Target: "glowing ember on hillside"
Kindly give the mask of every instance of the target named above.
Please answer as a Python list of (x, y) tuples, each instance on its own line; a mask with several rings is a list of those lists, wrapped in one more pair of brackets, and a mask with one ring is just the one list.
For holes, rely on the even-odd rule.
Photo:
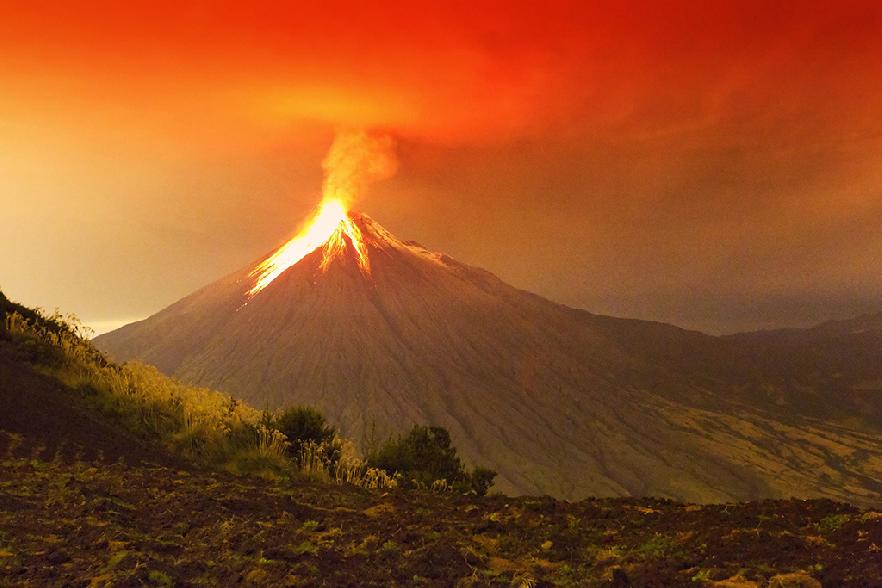
[(390, 177), (395, 173), (397, 165), (394, 153), (394, 145), (390, 137), (373, 137), (364, 132), (338, 134), (323, 163), (325, 178), (323, 185), (323, 199), (316, 214), (300, 233), (259, 264), (249, 275), (256, 278), (255, 284), (248, 293), (251, 298), (262, 290), (288, 269), (319, 248), (323, 248), (322, 270), (327, 270), (333, 260), (344, 253), (347, 247), (351, 245), (355, 251), (360, 269), (366, 274), (370, 274), (370, 266), (366, 247), (360, 230), (348, 215), (348, 203), (363, 192), (369, 183)]

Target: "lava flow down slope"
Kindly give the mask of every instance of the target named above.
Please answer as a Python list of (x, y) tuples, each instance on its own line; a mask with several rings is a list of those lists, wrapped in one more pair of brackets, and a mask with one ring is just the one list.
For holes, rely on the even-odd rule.
[[(826, 374), (789, 361), (787, 352), (771, 353), (767, 339), (715, 337), (658, 323), (601, 316), (561, 305), (508, 285), (490, 273), (396, 237), (366, 215), (349, 211), (344, 194), (366, 178), (348, 173), (341, 184), (332, 169), (326, 180), (323, 204), (300, 234), (264, 259), (195, 292), (149, 318), (96, 338), (96, 345), (117, 360), (142, 360), (187, 382), (227, 391), (262, 409), (304, 404), (316, 406), (347, 436), (357, 441), (399, 432), (416, 423), (445, 426), (468, 461), (498, 470), (496, 488), (507, 493), (545, 493), (571, 499), (593, 496), (654, 495), (689, 501), (721, 501), (788, 496), (837, 498), (860, 504), (879, 502), (882, 490), (882, 435), (873, 423), (882, 413), (882, 396), (856, 384), (882, 376), (882, 362), (867, 361), (851, 376), (847, 363), (830, 364)], [(356, 162), (376, 178), (390, 173), (383, 159)], [(880, 338), (874, 338), (870, 352), (880, 356)]]

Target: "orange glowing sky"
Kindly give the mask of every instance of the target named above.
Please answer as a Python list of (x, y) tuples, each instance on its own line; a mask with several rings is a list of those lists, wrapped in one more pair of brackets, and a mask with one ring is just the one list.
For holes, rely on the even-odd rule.
[(337, 129), (365, 129), (396, 138), (399, 172), (355, 203), (395, 233), (492, 271), (515, 285), (592, 311), (668, 321), (715, 332), (766, 326), (803, 324), (882, 308), (882, 14), (879, 2), (384, 2), (29, 2), (0, 3), (0, 194), (5, 220), (0, 236), (0, 288), (23, 302), (74, 311), (92, 322), (143, 317), (193, 290), (258, 258), (286, 239), (319, 200), (324, 155)]

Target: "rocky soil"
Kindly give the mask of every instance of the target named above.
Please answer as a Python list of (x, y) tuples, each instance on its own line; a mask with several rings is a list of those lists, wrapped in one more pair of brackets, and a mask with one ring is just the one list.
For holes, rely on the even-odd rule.
[(123, 461), (72, 461), (60, 453), (50, 456), (20, 437), (0, 436), (0, 586), (216, 585), (433, 586), (700, 586), (882, 586), (882, 513), (834, 502), (792, 500), (705, 506), (650, 499), (592, 499), (571, 503), (545, 498), (491, 496), (482, 498), (399, 491), (371, 491), (307, 481), (267, 480), (148, 465), (128, 465)]

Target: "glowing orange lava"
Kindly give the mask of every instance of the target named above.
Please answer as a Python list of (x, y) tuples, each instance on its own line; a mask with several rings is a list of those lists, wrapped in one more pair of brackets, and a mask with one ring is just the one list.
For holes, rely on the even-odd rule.
[(344, 252), (348, 244), (352, 245), (357, 256), (359, 266), (363, 272), (369, 273), (370, 269), (367, 251), (359, 229), (348, 215), (346, 207), (341, 199), (329, 198), (322, 202), (316, 215), (302, 231), (256, 267), (250, 275), (257, 278), (255, 284), (248, 293), (251, 298), (265, 288), (281, 274), (309, 254), (319, 248), (323, 248), (323, 258), (320, 266), (322, 270), (327, 270), (332, 260)]
[(316, 214), (300, 233), (262, 262), (249, 274), (257, 279), (247, 295), (251, 298), (265, 288), (284, 272), (315, 250), (322, 248), (324, 255), (319, 267), (324, 271), (328, 269), (333, 259), (343, 254), (349, 245), (353, 248), (361, 271), (366, 274), (371, 273), (367, 251), (361, 231), (348, 214), (348, 204), (364, 192), (369, 184), (393, 176), (398, 165), (394, 152), (394, 142), (390, 137), (371, 135), (364, 131), (338, 132), (322, 164), (325, 174), (323, 185), (323, 199)]

